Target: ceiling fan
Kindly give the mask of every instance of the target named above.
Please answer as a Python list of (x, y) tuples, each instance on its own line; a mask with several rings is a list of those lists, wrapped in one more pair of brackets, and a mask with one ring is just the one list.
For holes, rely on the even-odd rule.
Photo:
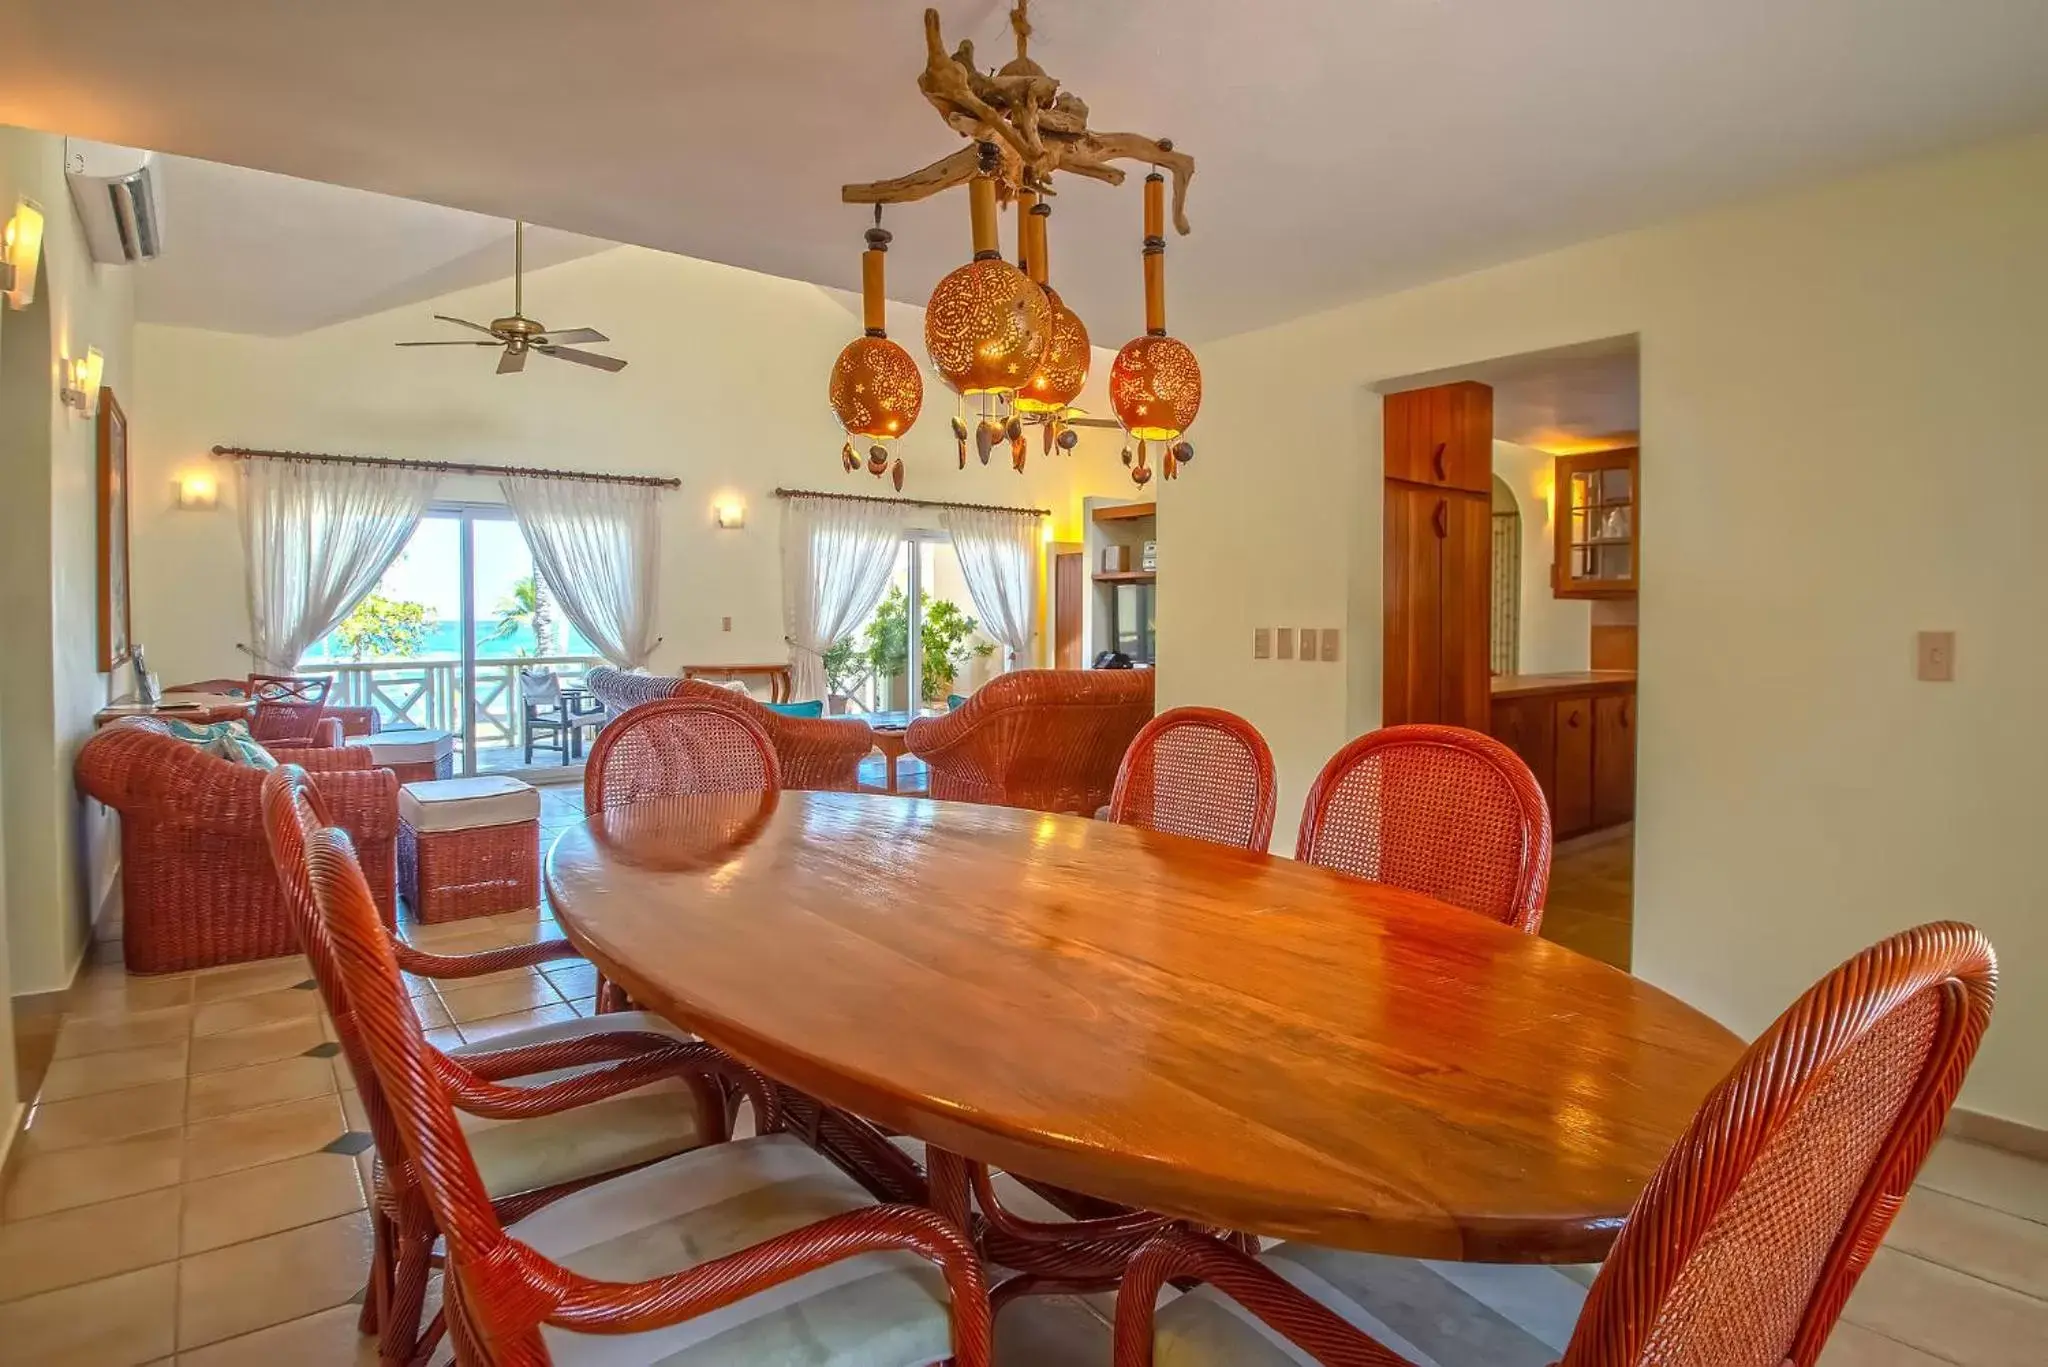
[(628, 362), (617, 358), (577, 349), (567, 343), (608, 342), (606, 335), (592, 328), (553, 330), (523, 315), (523, 221), (515, 221), (515, 305), (512, 315), (494, 319), (487, 325), (444, 315), (433, 315), (439, 320), (487, 334), (487, 340), (404, 341), (395, 344), (402, 347), (437, 346), (496, 346), (504, 348), (496, 370), (499, 375), (522, 371), (529, 352), (611, 372), (622, 370)]

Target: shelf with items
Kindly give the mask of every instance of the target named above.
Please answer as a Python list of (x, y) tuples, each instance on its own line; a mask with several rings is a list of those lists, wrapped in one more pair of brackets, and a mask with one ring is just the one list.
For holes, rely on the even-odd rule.
[(1632, 447), (1559, 457), (1555, 466), (1555, 518), (1554, 593), (1559, 598), (1627, 598), (1636, 594), (1639, 574), (1639, 450)]
[(1091, 516), (1097, 524), (1125, 521), (1156, 517), (1156, 500), (1096, 507)]
[(1125, 583), (1154, 583), (1156, 579), (1156, 570), (1132, 570), (1130, 571), (1097, 571), (1093, 577), (1095, 582), (1108, 584)]

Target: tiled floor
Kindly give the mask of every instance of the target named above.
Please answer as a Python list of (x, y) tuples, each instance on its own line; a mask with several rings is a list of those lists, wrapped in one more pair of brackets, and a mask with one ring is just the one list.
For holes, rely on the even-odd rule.
[[(164, 978), (128, 978), (109, 949), (65, 1001), (44, 1085), (0, 1204), (0, 1361), (48, 1367), (120, 1367), (173, 1361), (186, 1367), (280, 1364), (351, 1367), (375, 1361), (354, 1330), (370, 1237), (364, 1211), (365, 1125), (301, 960), (282, 960)], [(1936, 1153), (1823, 1360), (1828, 1367), (2039, 1364), (2048, 1341), (2048, 1165), (1949, 1140)], [(559, 965), (437, 991), (423, 986), (417, 1003), (441, 1041), (484, 1039), (522, 1024), (590, 1010), (594, 981), (587, 966)], [(1003, 1315), (999, 1358), (1006, 1367), (1107, 1362), (1106, 1300), (1033, 1302)], [(422, 929), (416, 938), (449, 951), (506, 944), (553, 932), (543, 912)], [(543, 820), (551, 834), (578, 818), (575, 789), (544, 789)]]
[(1631, 965), (1634, 842), (1632, 826), (1623, 826), (1562, 843), (1554, 855), (1542, 930), (1543, 937), (1625, 970)]

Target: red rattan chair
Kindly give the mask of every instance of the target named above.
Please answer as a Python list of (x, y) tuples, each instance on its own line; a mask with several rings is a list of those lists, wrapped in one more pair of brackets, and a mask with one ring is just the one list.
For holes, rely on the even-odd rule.
[(251, 723), (252, 734), (267, 745), (273, 741), (303, 745), (312, 744), (327, 716), (326, 701), (333, 679), (328, 676), (291, 676), (251, 674), (248, 679), (248, 693), (256, 704)]
[(1123, 758), (1109, 806), (1109, 820), (1261, 852), (1268, 848), (1276, 811), (1276, 775), (1271, 751), (1258, 731), (1244, 719), (1223, 710), (1183, 706), (1159, 715), (1141, 729)]
[(1503, 744), (1474, 731), (1435, 725), (1402, 725), (1370, 732), (1340, 749), (1323, 767), (1307, 797), (1297, 843), (1297, 859), (1420, 893), (1481, 913), (1533, 935), (1539, 930), (1551, 861), (1552, 826), (1543, 793), (1524, 762)]
[[(444, 1298), (459, 1362), (529, 1367), (600, 1350), (606, 1363), (694, 1361), (760, 1362), (825, 1351), (861, 1361), (990, 1363), (989, 1310), (980, 1259), (965, 1233), (925, 1206), (875, 1204), (864, 1189), (780, 1126), (772, 1102), (763, 1110), (768, 1133), (671, 1158), (562, 1198), (506, 1231), (451, 1107), (448, 1061), (425, 1044), (388, 938), (377, 924), (345, 833), (322, 829), (308, 841), (309, 880), (364, 1044), (405, 1157), (445, 1238)], [(644, 1337), (630, 1358), (622, 1342), (593, 1345), (586, 1335)]]
[(1094, 816), (1109, 800), (1125, 750), (1154, 711), (1154, 676), (1151, 670), (1018, 670), (997, 676), (947, 715), (915, 719), (906, 730), (905, 746), (929, 766), (929, 796), (934, 798)]
[(856, 791), (860, 762), (874, 750), (873, 732), (867, 723), (856, 718), (794, 717), (776, 712), (743, 693), (694, 679), (628, 674), (605, 666), (590, 670), (585, 685), (604, 706), (608, 716), (615, 718), (643, 702), (669, 698), (689, 698), (717, 703), (744, 713), (768, 734), (776, 751), (784, 788), (805, 791)]
[[(501, 1217), (509, 1221), (600, 1178), (727, 1137), (730, 1126), (721, 1076), (735, 1073), (721, 1057), (651, 1015), (618, 1015), (500, 1033), (485, 1046), (433, 1053), (477, 1155), (485, 1187)], [(347, 996), (332, 945), (312, 896), (304, 850), (313, 832), (327, 825), (323, 801), (300, 768), (286, 765), (268, 775), (263, 785), (264, 825), (293, 922), (361, 1098), (379, 1157), (373, 1211), (376, 1244), (361, 1328), (379, 1334), (380, 1361), (390, 1367), (425, 1359), (440, 1336), (440, 1323), (421, 1336), (423, 1307), (438, 1228), (399, 1142)], [(566, 940), (550, 940), (456, 956), (435, 955), (391, 937), (390, 948), (399, 967), (416, 978), (460, 980), (579, 957)]]
[[(161, 721), (139, 717), (120, 720), (100, 729), (81, 748), (74, 766), (78, 789), (114, 809), (120, 817), (125, 963), (132, 973), (162, 973), (281, 956), (296, 951), (297, 937), (264, 840), (262, 794), (265, 770), (229, 763), (175, 738)], [(303, 765), (334, 818), (355, 836), (380, 909), (393, 917), (398, 784), (389, 771), (373, 769), (368, 754), (344, 749), (279, 747), (274, 756)]]
[(780, 763), (771, 737), (751, 717), (724, 703), (699, 699), (664, 698), (634, 706), (604, 728), (590, 750), (584, 776), (587, 813), (652, 798), (699, 794), (777, 792), (782, 786)]
[[(1136, 1257), (1118, 1300), (1115, 1367), (1257, 1367), (1294, 1362), (1252, 1320), (1324, 1363), (1392, 1367), (1410, 1359), (1362, 1331), (1355, 1321), (1372, 1320), (1441, 1367), (1562, 1359), (1562, 1367), (1636, 1367), (1645, 1363), (1753, 1367), (1811, 1367), (1939, 1133), (1991, 1015), (1997, 969), (1990, 945), (1971, 927), (1945, 922), (1908, 931), (1856, 956), (1810, 990), (1759, 1039), (1707, 1100), (1641, 1196), (1590, 1289), (1561, 1269), (1532, 1266), (1483, 1268), (1464, 1278), (1439, 1265), (1283, 1244), (1258, 1259), (1184, 1232), (1160, 1237)], [(1164, 1280), (1188, 1278), (1211, 1283), (1156, 1314), (1153, 1306)]]

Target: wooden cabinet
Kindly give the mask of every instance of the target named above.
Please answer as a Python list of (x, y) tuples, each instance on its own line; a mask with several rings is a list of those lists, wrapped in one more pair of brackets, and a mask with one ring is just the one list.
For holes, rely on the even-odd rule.
[(1432, 487), (1458, 489), (1490, 496), (1492, 475), (1493, 395), (1490, 386), (1469, 381), (1384, 395), (1383, 410), (1385, 477)]
[(1542, 676), (1502, 676), (1493, 680), (1490, 733), (1527, 762), (1549, 803), (1555, 838), (1564, 839), (1632, 820), (1634, 812), (1634, 774), (1635, 701), (1633, 673), (1588, 673)]
[(1634, 813), (1635, 763), (1635, 697), (1631, 694), (1596, 697), (1594, 701), (1594, 767), (1592, 827), (1596, 829), (1631, 821)]
[(1383, 724), (1431, 722), (1485, 729), (1490, 711), (1488, 629), (1491, 516), (1490, 500), (1479, 496), (1388, 480), (1385, 485), (1383, 661)]
[(1554, 595), (1563, 598), (1606, 598), (1634, 596), (1639, 580), (1640, 525), (1639, 452), (1635, 447), (1557, 458), (1555, 469), (1554, 566)]

